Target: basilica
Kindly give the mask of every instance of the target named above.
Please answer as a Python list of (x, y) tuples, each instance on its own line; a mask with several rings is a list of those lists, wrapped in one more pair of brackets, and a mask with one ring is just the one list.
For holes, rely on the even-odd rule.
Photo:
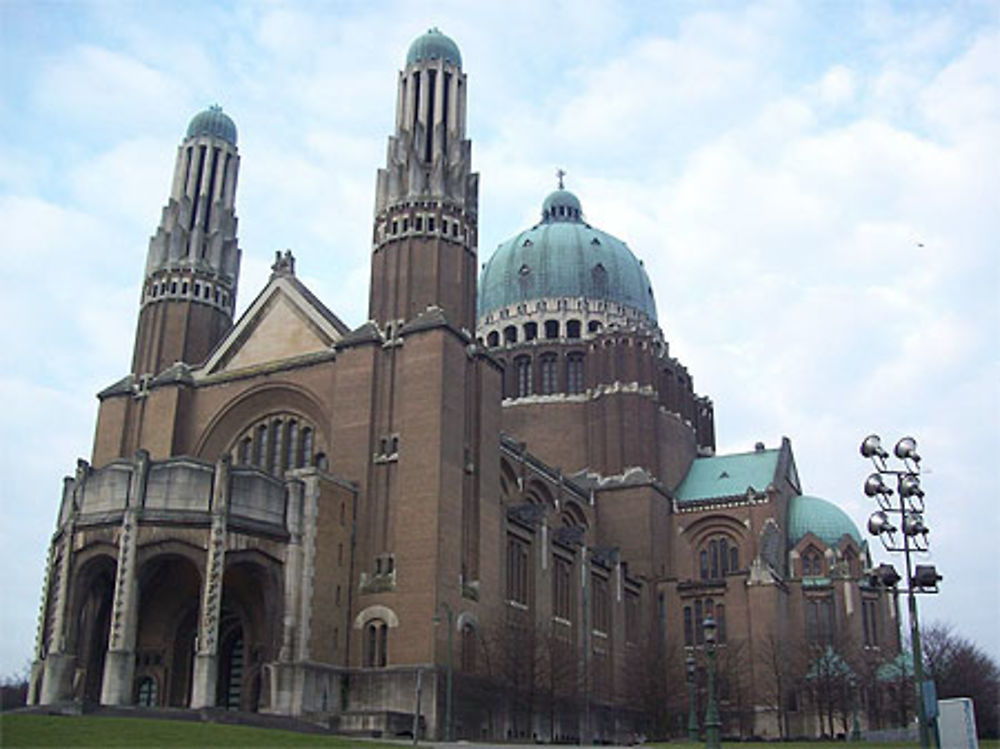
[(195, 115), (181, 140), (166, 205), (148, 247), (130, 370), (101, 392), (93, 449), (64, 481), (44, 584), (28, 700), (37, 706), (70, 703), (249, 711), (295, 717), (356, 734), (587, 743), (700, 730), (708, 667), (717, 675), (723, 735), (776, 737), (837, 732), (845, 706), (823, 701), (821, 681), (850, 671), (865, 704), (853, 706), (869, 724), (875, 690), (866, 690), (854, 653), (887, 665), (899, 654), (898, 605), (872, 574), (868, 548), (852, 521), (835, 504), (803, 493), (790, 441), (716, 454), (714, 406), (665, 340), (644, 262), (620, 238), (588, 223), (584, 202), (562, 184), (540, 200), (538, 223), (515, 231), (490, 254), (478, 254), (479, 183), (466, 130), (469, 84), (456, 43), (434, 28), (412, 42), (397, 80), (395, 120), (376, 183), (367, 322), (352, 330), (299, 280), (292, 252), (276, 252), (270, 278), (238, 319), (235, 315), (241, 257), (235, 208), (240, 157), (235, 122), (217, 106)]

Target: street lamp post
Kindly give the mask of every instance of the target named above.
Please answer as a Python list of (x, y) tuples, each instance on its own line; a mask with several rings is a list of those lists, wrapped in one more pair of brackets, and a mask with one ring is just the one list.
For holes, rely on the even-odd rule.
[(690, 742), (697, 742), (699, 735), (699, 728), (696, 708), (695, 703), (695, 685), (694, 681), (695, 673), (695, 659), (693, 653), (693, 648), (688, 647), (685, 660), (689, 701), (688, 732), (688, 738)]
[[(447, 638), (446, 671), (445, 718), (445, 742), (452, 741), (453, 681), (453, 656), (454, 634), (454, 611), (447, 602), (442, 601), (439, 605), (439, 609), (443, 608), (447, 618)], [(434, 617), (435, 624), (440, 623), (441, 619), (439, 615)]]
[[(927, 712), (923, 696), (923, 668), (916, 600), (916, 593), (937, 593), (937, 582), (942, 579), (933, 565), (912, 565), (911, 554), (928, 551), (928, 529), (924, 522), (924, 492), (920, 486), (920, 457), (916, 450), (916, 441), (911, 437), (904, 437), (895, 444), (894, 454), (902, 463), (902, 468), (891, 468), (888, 464), (889, 453), (882, 447), (879, 436), (873, 434), (864, 439), (860, 448), (861, 456), (871, 459), (876, 470), (864, 482), (865, 495), (876, 499), (879, 509), (869, 517), (868, 529), (871, 534), (879, 537), (886, 551), (903, 553), (905, 561), (908, 604), (914, 673), (921, 745), (922, 749), (930, 749), (930, 735)], [(886, 587), (894, 587), (900, 579), (892, 565), (880, 565), (878, 574)], [(886, 484), (886, 477), (895, 477), (898, 502), (892, 501), (893, 489)], [(898, 516), (898, 527), (891, 521), (894, 515)]]
[(718, 710), (716, 694), (716, 651), (715, 646), (717, 625), (713, 617), (709, 616), (703, 622), (704, 635), (706, 646), (706, 654), (708, 661), (708, 704), (705, 717), (706, 749), (720, 749), (720, 720)]

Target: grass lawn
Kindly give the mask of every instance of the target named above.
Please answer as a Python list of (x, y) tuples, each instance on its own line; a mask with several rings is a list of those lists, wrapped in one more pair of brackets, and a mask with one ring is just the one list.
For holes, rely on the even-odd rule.
[(11, 747), (153, 747), (327, 747), (332, 748), (361, 746), (373, 749), (389, 747), (399, 748), (398, 744), (341, 738), (319, 734), (309, 734), (261, 728), (175, 720), (86, 716), (59, 716), (20, 714), (5, 714), (0, 717), (0, 747)]
[[(913, 749), (919, 747), (919, 743), (879, 742), (867, 742), (853, 743), (841, 741), (818, 741), (814, 742), (761, 742), (746, 743), (734, 742), (723, 742), (721, 746), (745, 749), (854, 749)], [(678, 742), (645, 745), (651, 747), (659, 747), (663, 749), (680, 749), (684, 747), (702, 747), (702, 743)], [(1000, 749), (1000, 740), (979, 740), (979, 749)]]

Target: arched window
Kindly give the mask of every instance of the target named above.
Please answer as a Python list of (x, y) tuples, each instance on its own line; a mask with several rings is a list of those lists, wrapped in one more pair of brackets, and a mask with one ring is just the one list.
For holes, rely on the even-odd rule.
[(520, 357), (515, 360), (516, 376), (516, 397), (523, 397), (531, 395), (532, 391), (531, 362), (530, 357)]
[(499, 344), (499, 333), (496, 331), (491, 331), (487, 337), (487, 345), (490, 347), (497, 347)]
[(569, 320), (566, 324), (566, 332), (567, 338), (574, 339), (580, 338), (581, 334), (581, 322), (578, 320)]
[(538, 326), (536, 322), (529, 322), (524, 324), (524, 341), (531, 341), (536, 339), (538, 334)]
[(822, 556), (816, 548), (809, 546), (803, 554), (802, 559), (802, 577), (817, 576), (823, 575), (823, 567)]
[(700, 578), (704, 580), (714, 580), (723, 578), (729, 573), (738, 571), (738, 547), (726, 537), (720, 536), (710, 539), (705, 543), (699, 553), (699, 570)]
[(556, 393), (558, 389), (557, 374), (557, 357), (553, 354), (546, 354), (541, 357), (541, 393), (545, 395)]
[(567, 359), (567, 392), (571, 394), (578, 394), (584, 392), (584, 367), (583, 354), (579, 353), (571, 353)]
[(596, 333), (600, 332), (601, 328), (601, 323), (596, 320), (592, 320), (587, 324), (588, 332), (592, 333)]
[(299, 467), (311, 465), (312, 461), (313, 445), (314, 432), (311, 428), (306, 427), (302, 429), (302, 448), (297, 465)]
[(504, 342), (508, 344), (512, 344), (517, 342), (517, 329), (514, 325), (509, 325), (504, 328)]
[(255, 446), (255, 450), (254, 465), (260, 468), (266, 469), (267, 465), (268, 445), (268, 425), (262, 424), (257, 427), (257, 438)]
[(549, 320), (544, 323), (545, 337), (547, 339), (557, 339), (559, 336), (559, 322), (556, 320)]
[(253, 441), (251, 436), (246, 436), (240, 441), (239, 445), (237, 463), (240, 465), (249, 465), (251, 458), (252, 443)]
[(282, 461), (284, 452), (282, 442), (282, 421), (276, 418), (271, 424), (271, 441), (273, 445), (272, 453), (271, 474), (280, 475), (282, 471)]
[(153, 707), (158, 706), (158, 688), (156, 680), (150, 676), (145, 676), (138, 682), (137, 697), (137, 705), (144, 707)]
[(380, 619), (371, 619), (365, 627), (365, 667), (380, 668), (387, 666), (387, 650), (388, 626), (386, 622)]
[(298, 438), (298, 422), (294, 419), (287, 422), (285, 441), (285, 468), (292, 468), (296, 467), (296, 460), (295, 460)]

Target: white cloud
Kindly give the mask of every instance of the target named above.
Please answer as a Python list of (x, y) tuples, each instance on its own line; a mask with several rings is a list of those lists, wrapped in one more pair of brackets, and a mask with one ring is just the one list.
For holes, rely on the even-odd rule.
[[(836, 41), (807, 4), (768, 1), (725, 10), (682, 4), (666, 10), (601, 2), (542, 4), (526, 1), (493, 5), (439, 4), (432, 19), (420, 2), (338, 11), (297, 3), (182, 8), (87, 5), (81, 30), (23, 54), (28, 100), (4, 102), (4, 111), (20, 112), (19, 128), (0, 151), (0, 221), (5, 227), (0, 315), (19, 322), (0, 333), (13, 361), (1, 394), (21, 423), (38, 424), (27, 436), (4, 433), (4, 457), (21, 480), (4, 499), (4, 538), (17, 537), (3, 560), (32, 559), (19, 588), (9, 591), (0, 674), (19, 668), (33, 638), (41, 562), (56, 508), (60, 478), (90, 446), (95, 391), (120, 376), (127, 365), (146, 244), (166, 199), (176, 143), (195, 110), (218, 99), (238, 122), (242, 158), (238, 204), (243, 261), (240, 304), (246, 306), (267, 279), (274, 249), (294, 250), (301, 278), (344, 320), (357, 325), (366, 317), (373, 183), (392, 124), (397, 71), (411, 36), (436, 23), (461, 44), (469, 77), (470, 136), (481, 181), (481, 260), (502, 240), (532, 222), (561, 165), (592, 223), (625, 239), (647, 265), (671, 351), (688, 365), (700, 390), (714, 397), (720, 449), (742, 449), (790, 435), (807, 491), (842, 502), (860, 526), (869, 509), (858, 490), (867, 468), (855, 452), (864, 432), (879, 430), (887, 440), (912, 430), (924, 447), (934, 559), (947, 579), (929, 617), (962, 618), (960, 629), (1000, 654), (994, 611), (971, 603), (978, 562), (966, 549), (988, 546), (1000, 532), (992, 503), (999, 485), (988, 467), (997, 452), (997, 229), (996, 195), (1000, 193), (1000, 92), (996, 12), (950, 6), (903, 10), (888, 3), (830, 10), (848, 16)], [(162, 31), (178, 25), (191, 31), (181, 39)]]

